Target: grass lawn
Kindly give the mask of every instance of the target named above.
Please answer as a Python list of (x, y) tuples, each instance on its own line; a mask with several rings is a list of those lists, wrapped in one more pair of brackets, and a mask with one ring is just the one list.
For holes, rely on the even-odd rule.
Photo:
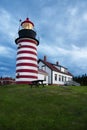
[(34, 88), (36, 87), (31, 88), (30, 86), (26, 85), (14, 85), (10, 86), (4, 86), (0, 87), (0, 130), (86, 130), (87, 128), (87, 88), (86, 86), (82, 86), (78, 87), (72, 86), (61, 87), (55, 86), (45, 86), (44, 88), (40, 86), (39, 88)]

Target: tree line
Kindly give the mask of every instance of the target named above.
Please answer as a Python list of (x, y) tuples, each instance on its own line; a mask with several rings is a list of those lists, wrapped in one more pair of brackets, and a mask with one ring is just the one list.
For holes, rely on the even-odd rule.
[(82, 74), (84, 75), (78, 76), (73, 77), (73, 80), (81, 84), (82, 85), (87, 86), (87, 75), (86, 74)]

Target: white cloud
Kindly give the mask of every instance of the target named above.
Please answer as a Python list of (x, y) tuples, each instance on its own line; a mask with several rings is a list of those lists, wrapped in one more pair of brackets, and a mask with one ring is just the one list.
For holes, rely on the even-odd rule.
[[(39, 55), (41, 54), (46, 55), (52, 59), (52, 57), (55, 61), (60, 60), (59, 62), (62, 62), (65, 66), (69, 64), (71, 67), (73, 63), (73, 68), (75, 68), (75, 66), (86, 68), (87, 60), (87, 46), (86, 42), (87, 38), (85, 37), (87, 34), (87, 10), (81, 10), (79, 4), (74, 6), (69, 6), (69, 2), (64, 8), (62, 7), (58, 7), (60, 6), (55, 4), (50, 6), (44, 5), (48, 2), (45, 1), (44, 3), (42, 0), (39, 1), (42, 2), (42, 6), (44, 6), (39, 12), (39, 19), (38, 19), (34, 17), (36, 22), (36, 28), (39, 28), (36, 30), (40, 30), (38, 32), (41, 37), (40, 39), (41, 39), (40, 45), (38, 47), (38, 51)], [(9, 12), (4, 9), (0, 9), (0, 20), (1, 18), (0, 27), (0, 33), (4, 33), (2, 34), (9, 38), (6, 39), (8, 40), (11, 39), (15, 45), (14, 38), (16, 35), (17, 34), (18, 24), (13, 16)], [(4, 46), (0, 46), (0, 53), (1, 57), (3, 54), (5, 57), (10, 56), (12, 55), (14, 50), (8, 47), (6, 49)], [(85, 38), (85, 42), (84, 40)], [(85, 47), (84, 45), (85, 43)]]
[(12, 39), (10, 40), (14, 40), (15, 35), (16, 37), (17, 29), (17, 23), (13, 16), (7, 11), (5, 9), (1, 8), (0, 9), (0, 20), (1, 18), (0, 23), (0, 33), (4, 33), (2, 34), (5, 35), (9, 38), (6, 40)]
[(5, 70), (3, 71), (7, 71), (10, 70), (6, 67), (0, 67), (0, 70), (2, 71)]
[(78, 7), (72, 7), (74, 8), (70, 7), (69, 7), (67, 11), (70, 16), (73, 17), (77, 15), (78, 13)]
[[(39, 21), (39, 25), (41, 25), (40, 30), (41, 28), (41, 34), (43, 31), (43, 35), (41, 37), (41, 42), (38, 48), (39, 55), (40, 54), (47, 55), (48, 57), (52, 57), (49, 59), (53, 61), (61, 60), (58, 62), (62, 62), (64, 66), (68, 65), (69, 67), (71, 66), (74, 71), (76, 65), (77, 68), (86, 68), (87, 66), (87, 37), (86, 39), (87, 31), (87, 10), (80, 10), (82, 9), (81, 6), (77, 5), (71, 7), (69, 6), (66, 7), (66, 11), (64, 12), (59, 11), (57, 6), (56, 5), (54, 9), (53, 5), (52, 7), (44, 8), (41, 13), (42, 13), (41, 21)], [(45, 34), (44, 32), (45, 29)], [(48, 12), (50, 13), (47, 13)]]
[(82, 59), (87, 60), (87, 47), (81, 47), (81, 48), (74, 45), (71, 47), (73, 47), (72, 50), (72, 58), (73, 56), (74, 60), (78, 61), (79, 60), (83, 61), (81, 60), (84, 60)]
[[(15, 19), (9, 12), (2, 8), (0, 8), (0, 20), (1, 18), (0, 25), (0, 35), (2, 36), (1, 40), (0, 51), (0, 56), (6, 58), (10, 58), (15, 57), (16, 50), (15, 49), (15, 45), (16, 47), (15, 42), (15, 36), (17, 35), (15, 35), (17, 32), (16, 33), (17, 29), (17, 24)], [(11, 47), (13, 47), (14, 46), (13, 50)]]
[(83, 15), (83, 21), (84, 19), (87, 23), (87, 13), (86, 11)]
[(68, 66), (72, 66), (74, 69), (76, 65), (77, 66), (82, 68), (86, 68), (87, 66), (87, 47), (84, 47), (80, 48), (79, 46), (73, 45), (72, 46), (70, 49), (60, 47), (52, 45), (47, 44), (49, 45), (44, 44), (46, 45), (40, 45), (38, 48), (39, 53), (43, 53), (41, 54), (46, 55), (50, 58), (51, 61), (52, 59), (52, 63), (54, 60), (54, 62), (60, 60), (58, 61), (64, 65)]
[(11, 48), (3, 46), (0, 46), (0, 56), (2, 56), (6, 57), (11, 58), (15, 56), (14, 53), (15, 55), (15, 50)]

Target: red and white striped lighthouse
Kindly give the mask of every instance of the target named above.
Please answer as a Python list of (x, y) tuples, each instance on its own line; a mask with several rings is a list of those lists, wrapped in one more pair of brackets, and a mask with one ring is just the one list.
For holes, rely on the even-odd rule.
[(38, 72), (37, 57), (37, 46), (39, 43), (39, 42), (36, 38), (36, 32), (32, 29), (34, 28), (34, 24), (28, 19), (30, 18), (26, 18), (26, 20), (21, 23), (22, 30), (21, 28), (18, 33), (19, 35), (19, 39), (18, 37), (15, 41), (18, 46), (17, 48), (17, 52), (16, 67), (16, 83), (19, 84), (27, 84), (31, 83), (31, 81), (39, 79), (38, 78)]

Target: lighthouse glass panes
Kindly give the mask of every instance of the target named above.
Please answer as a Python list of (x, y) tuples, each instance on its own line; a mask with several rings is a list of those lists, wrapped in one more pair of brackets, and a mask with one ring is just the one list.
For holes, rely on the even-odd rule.
[(23, 29), (19, 30), (18, 34), (19, 32), (19, 36), (15, 41), (18, 46), (17, 51), (16, 67), (16, 83), (19, 84), (32, 84), (30, 83), (34, 80), (37, 80), (38, 78), (38, 72), (37, 57), (37, 46), (39, 43), (39, 42), (36, 38), (36, 33), (33, 29), (32, 31), (34, 25), (31, 21), (30, 22), (28, 18), (23, 22), (21, 24), (22, 28)]
[(26, 29), (33, 29), (33, 25), (30, 23), (25, 23), (27, 24), (23, 24), (22, 27)]
[(27, 29), (33, 29), (34, 25), (29, 19), (30, 18), (26, 18), (26, 20), (25, 21), (21, 23), (22, 28)]

